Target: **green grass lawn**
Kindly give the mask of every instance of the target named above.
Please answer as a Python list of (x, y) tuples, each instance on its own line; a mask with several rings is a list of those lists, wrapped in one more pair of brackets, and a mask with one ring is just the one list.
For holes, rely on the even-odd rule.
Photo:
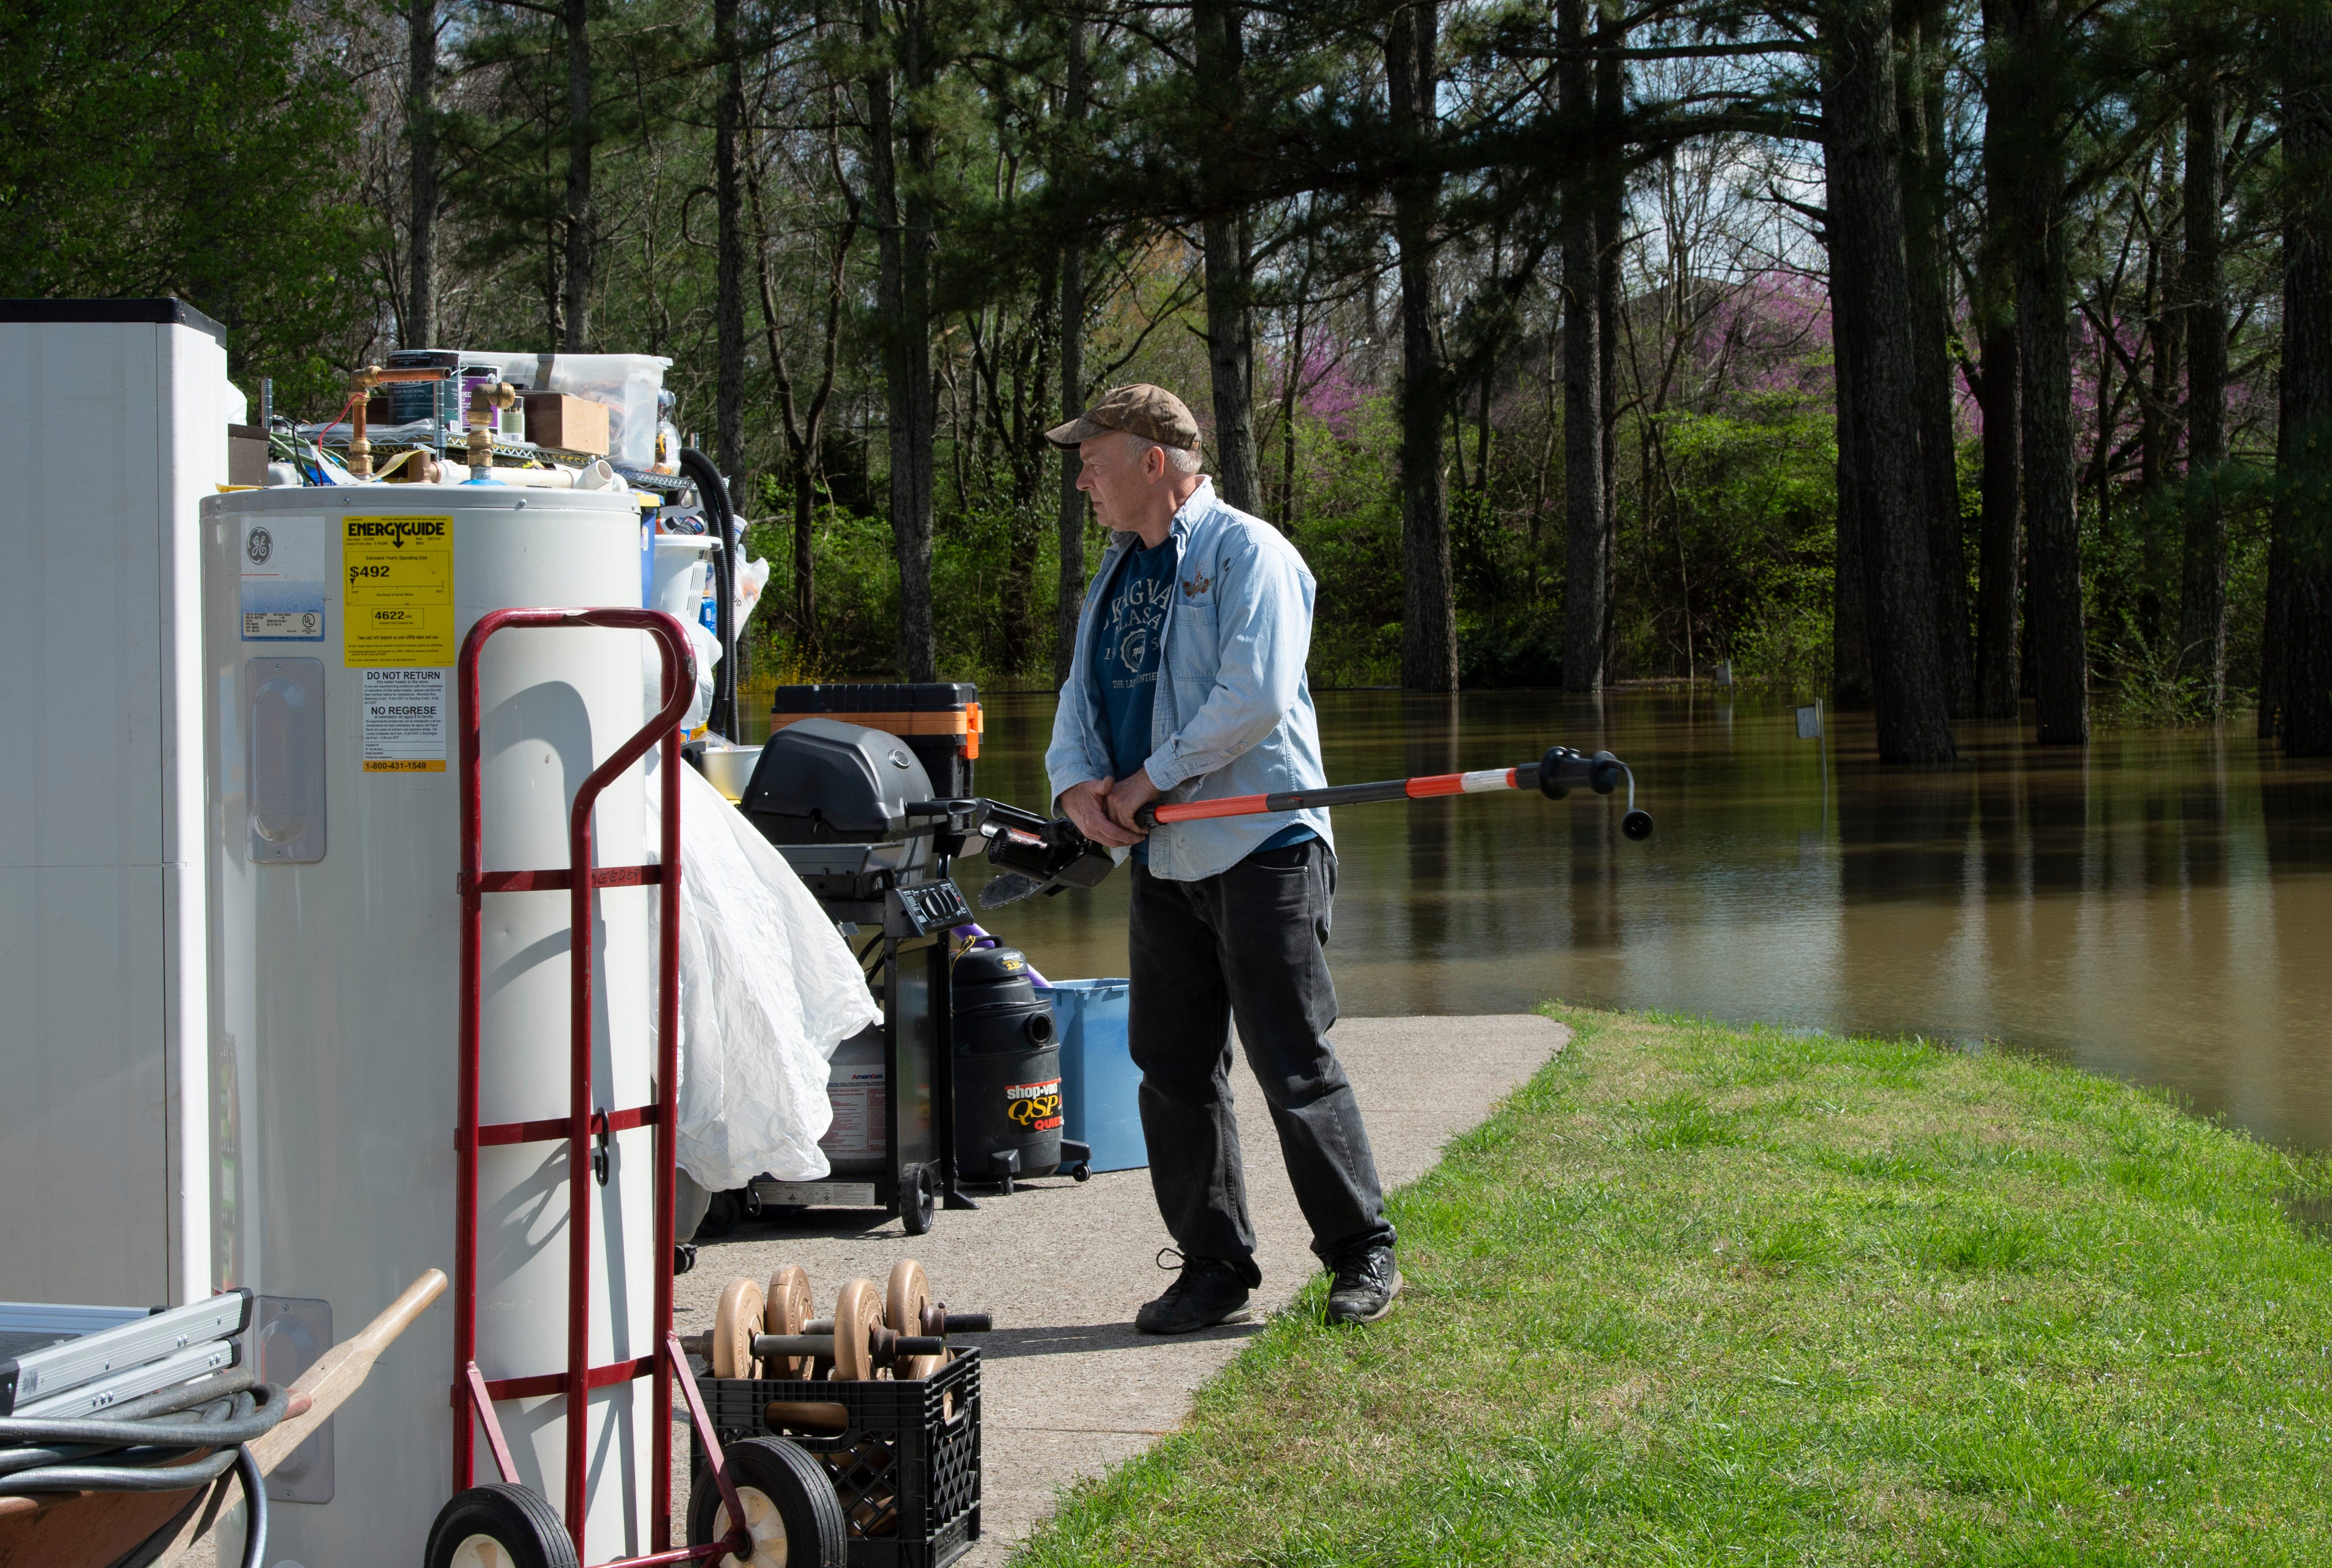
[(1577, 1032), (1572, 1047), (1393, 1202), (1407, 1291), (1391, 1319), (1362, 1330), (1322, 1328), (1320, 1280), (1200, 1396), (1187, 1429), (1099, 1481), (1078, 1487), (1015, 1562), (1023, 1568), (1094, 1564), (1801, 1563), (2332, 1563), (2332, 1250), (2293, 1228), (2278, 1200), (2324, 1192), (2324, 1171), (2121, 1085), (2021, 1057), (1553, 1008)]

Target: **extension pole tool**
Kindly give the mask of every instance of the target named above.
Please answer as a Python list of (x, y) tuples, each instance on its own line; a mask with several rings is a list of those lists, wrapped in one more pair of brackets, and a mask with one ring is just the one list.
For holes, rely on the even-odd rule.
[(1147, 805), (1136, 813), (1136, 822), (1144, 828), (1168, 823), (1349, 805), (1534, 788), (1548, 798), (1560, 800), (1577, 787), (1609, 795), (1624, 778), (1628, 786), (1628, 809), (1621, 821), (1621, 832), (1631, 841), (1648, 840), (1654, 827), (1650, 814), (1635, 807), (1632, 772), (1608, 750), (1589, 755), (1559, 746), (1548, 748), (1538, 763), (1513, 767), (1300, 790)]

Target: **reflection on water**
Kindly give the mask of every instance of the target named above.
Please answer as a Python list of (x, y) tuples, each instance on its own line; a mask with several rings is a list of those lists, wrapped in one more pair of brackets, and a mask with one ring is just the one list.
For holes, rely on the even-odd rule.
[[(1341, 783), (1527, 762), (1550, 743), (1610, 747), (1630, 763), (1658, 831), (1648, 844), (1620, 839), (1619, 802), (1581, 794), (1558, 803), (1516, 794), (1343, 809), (1334, 813), (1342, 870), (1330, 955), (1347, 1014), (1467, 1013), (1522, 1010), (1543, 999), (2035, 1047), (2105, 1073), (2166, 1087), (2272, 1139), (2332, 1146), (2332, 765), (2290, 762), (2230, 731), (2106, 733), (2085, 751), (2026, 746), (2012, 726), (1960, 726), (1962, 763), (1946, 773), (1878, 768), (1868, 715), (1832, 716), (1827, 793), (1819, 743), (1798, 740), (1788, 707), (1761, 699), (1628, 693), (1593, 700), (1524, 692), (1472, 693), (1453, 700), (1365, 692), (1318, 698), (1330, 779)], [(1124, 974), (1127, 877), (1092, 890), (1016, 906), (983, 917), (1054, 977)], [(1051, 698), (1009, 695), (991, 701), (978, 785), (985, 794), (1040, 808)], [(974, 860), (958, 868), (969, 891), (988, 874)]]

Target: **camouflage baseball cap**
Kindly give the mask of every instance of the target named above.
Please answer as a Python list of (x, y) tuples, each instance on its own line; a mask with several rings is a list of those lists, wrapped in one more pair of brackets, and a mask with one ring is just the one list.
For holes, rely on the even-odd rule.
[(1066, 448), (1113, 432), (1123, 432), (1168, 448), (1192, 450), (1200, 444), (1198, 424), (1187, 405), (1172, 393), (1150, 384), (1134, 384), (1110, 389), (1082, 415), (1047, 432), (1047, 441)]

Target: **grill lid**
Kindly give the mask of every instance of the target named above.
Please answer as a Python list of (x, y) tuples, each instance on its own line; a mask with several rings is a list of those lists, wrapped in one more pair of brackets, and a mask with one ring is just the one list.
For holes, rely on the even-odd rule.
[(902, 741), (888, 733), (827, 718), (800, 719), (770, 736), (741, 802), (741, 808), (772, 843), (871, 842), (901, 836), (909, 827), (906, 805), (929, 800), (933, 794), (926, 770)]

